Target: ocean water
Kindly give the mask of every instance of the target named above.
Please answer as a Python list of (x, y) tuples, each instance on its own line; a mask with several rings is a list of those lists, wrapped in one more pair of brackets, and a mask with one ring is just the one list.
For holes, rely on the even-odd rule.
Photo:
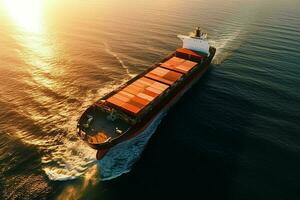
[[(164, 1), (152, 0), (137, 1), (129, 0), (83, 0), (0, 0), (0, 199), (183, 199), (299, 199), (300, 173), (300, 6), (299, 0), (211, 0)], [(101, 162), (95, 160), (95, 151), (86, 146), (75, 134), (77, 120), (85, 109), (97, 99), (160, 60), (182, 44), (176, 34), (187, 34), (199, 25), (208, 33), (210, 43), (217, 48), (217, 53), (207, 74), (164, 116), (159, 116), (149, 129), (138, 138), (120, 146)]]

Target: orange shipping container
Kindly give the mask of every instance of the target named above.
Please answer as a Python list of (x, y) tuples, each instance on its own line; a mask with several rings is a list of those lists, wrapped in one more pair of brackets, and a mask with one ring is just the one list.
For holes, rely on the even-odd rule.
[[(168, 88), (168, 85), (143, 77), (142, 77), (129, 85), (117, 93), (107, 99), (107, 102), (132, 114), (136, 115), (159, 96), (164, 91)], [(164, 70), (160, 70), (159, 73), (163, 73)]]
[(187, 60), (182, 59), (175, 57), (173, 57), (167, 61), (166, 62), (161, 64), (162, 67), (176, 71), (182, 73), (186, 74), (187, 73), (194, 67), (197, 65), (197, 64), (198, 63)]
[(171, 70), (159, 67), (157, 67), (145, 75), (147, 77), (158, 81), (166, 84), (171, 85), (179, 79), (179, 78), (183, 75), (177, 72), (171, 71)]

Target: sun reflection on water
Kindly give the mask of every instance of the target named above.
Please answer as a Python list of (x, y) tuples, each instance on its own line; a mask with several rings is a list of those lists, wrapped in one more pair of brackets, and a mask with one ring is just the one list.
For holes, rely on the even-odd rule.
[(58, 50), (57, 45), (52, 43), (51, 36), (47, 31), (45, 27), (44, 17), (43, 14), (45, 10), (44, 0), (3, 0), (6, 11), (16, 29), (12, 33), (14, 38), (21, 47), (23, 47), (22, 49), (18, 49), (21, 57), (28, 66), (26, 69), (31, 76), (31, 80), (25, 81), (30, 85), (37, 85), (54, 90), (58, 87), (58, 84), (54, 77), (62, 74), (62, 69), (55, 66), (55, 62), (58, 56), (57, 55)]
[(4, 4), (6, 9), (8, 13), (14, 21), (23, 31), (37, 33), (41, 31), (42, 29), (42, 16), (43, 0), (4, 0)]

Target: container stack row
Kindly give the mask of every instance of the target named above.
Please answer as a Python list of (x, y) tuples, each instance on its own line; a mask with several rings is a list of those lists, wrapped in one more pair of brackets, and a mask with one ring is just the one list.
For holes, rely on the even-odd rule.
[(114, 107), (120, 108), (122, 110), (132, 115), (137, 116), (144, 109), (153, 102), (160, 96), (169, 88), (183, 77), (189, 75), (190, 71), (203, 61), (204, 56), (195, 52), (185, 49), (177, 49), (175, 55), (150, 71), (108, 98), (106, 101), (107, 102)]

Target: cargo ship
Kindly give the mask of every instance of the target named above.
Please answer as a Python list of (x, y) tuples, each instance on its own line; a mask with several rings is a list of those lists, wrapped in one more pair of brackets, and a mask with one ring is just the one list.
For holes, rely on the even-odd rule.
[(96, 157), (98, 160), (102, 159), (111, 148), (118, 144), (131, 139), (143, 132), (160, 113), (166, 111), (179, 100), (180, 97), (207, 71), (216, 51), (214, 47), (210, 46), (207, 38), (207, 34), (202, 32), (198, 27), (195, 32), (189, 36), (185, 35), (177, 35), (182, 40), (183, 44), (182, 48), (179, 48), (161, 61), (125, 83), (115, 90), (105, 95), (88, 108), (82, 115), (79, 120), (77, 126), (77, 133), (81, 139), (85, 141), (90, 147), (97, 150)]

